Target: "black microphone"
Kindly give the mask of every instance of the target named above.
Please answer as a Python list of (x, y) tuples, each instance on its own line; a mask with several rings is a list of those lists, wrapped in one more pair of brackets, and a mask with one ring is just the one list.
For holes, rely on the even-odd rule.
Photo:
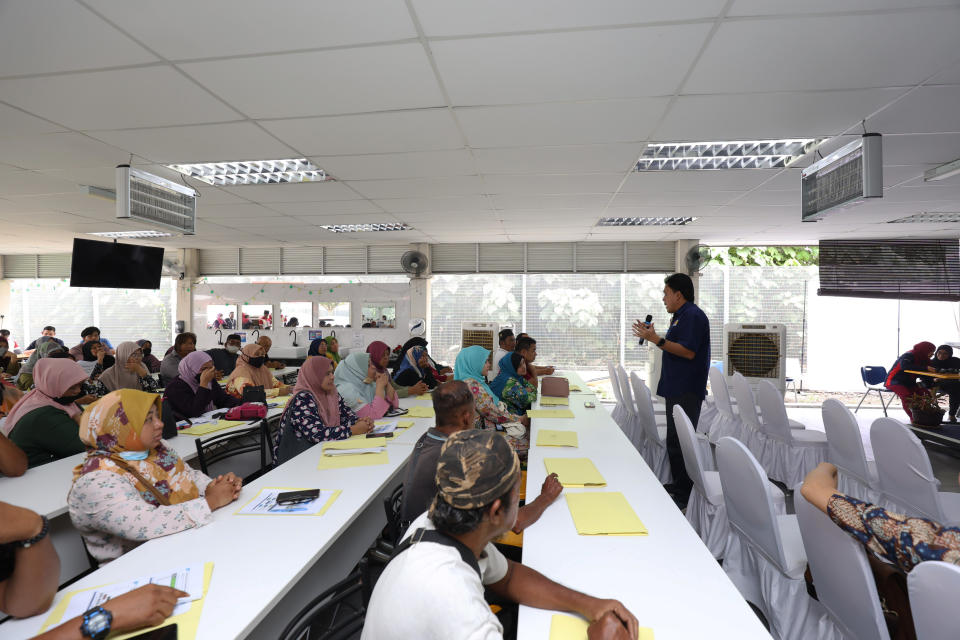
[[(648, 314), (645, 319), (645, 323), (649, 325), (652, 322), (653, 318), (652, 314)], [(643, 345), (645, 341), (642, 337), (639, 340), (639, 345)]]

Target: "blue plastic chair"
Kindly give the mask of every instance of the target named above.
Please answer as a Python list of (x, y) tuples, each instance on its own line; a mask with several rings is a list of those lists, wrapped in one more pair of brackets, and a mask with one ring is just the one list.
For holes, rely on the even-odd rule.
[[(887, 370), (881, 366), (864, 366), (860, 368), (862, 381), (866, 389), (855, 411), (855, 414), (871, 391), (877, 392), (880, 399), (885, 418), (887, 415), (887, 409), (895, 394), (884, 386), (887, 376)], [(885, 403), (883, 395), (884, 392), (891, 394), (890, 401)]]

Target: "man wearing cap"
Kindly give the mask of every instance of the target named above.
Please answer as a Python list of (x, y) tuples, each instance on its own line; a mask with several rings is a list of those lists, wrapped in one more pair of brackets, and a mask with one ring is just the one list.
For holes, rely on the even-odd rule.
[(509, 443), (496, 432), (471, 429), (453, 433), (442, 446), (436, 473), (437, 492), (429, 511), (414, 520), (396, 554), (379, 578), (369, 604), (361, 640), (420, 639), (452, 640), (463, 639), (492, 640), (502, 638), (503, 628), (484, 599), (484, 586), (503, 598), (533, 607), (578, 613), (590, 621), (590, 639), (622, 640), (637, 638), (637, 620), (619, 601), (598, 599), (562, 586), (524, 565), (507, 560), (491, 542), (514, 526), (518, 511), (520, 463)]

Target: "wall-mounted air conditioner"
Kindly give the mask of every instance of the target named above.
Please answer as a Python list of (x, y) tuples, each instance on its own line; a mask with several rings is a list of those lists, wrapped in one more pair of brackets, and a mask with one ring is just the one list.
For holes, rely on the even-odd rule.
[(185, 234), (191, 235), (195, 233), (197, 194), (195, 190), (187, 186), (173, 182), (127, 165), (121, 165), (116, 168), (116, 196), (117, 218), (142, 221), (152, 226), (158, 226)]

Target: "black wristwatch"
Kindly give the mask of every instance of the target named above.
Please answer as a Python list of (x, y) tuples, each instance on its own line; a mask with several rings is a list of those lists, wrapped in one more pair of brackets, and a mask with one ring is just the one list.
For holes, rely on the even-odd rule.
[(113, 617), (112, 613), (99, 606), (89, 610), (83, 614), (82, 623), (80, 629), (82, 636), (94, 640), (103, 640), (110, 633)]
[(17, 543), (20, 547), (26, 549), (39, 542), (49, 534), (49, 523), (46, 517), (41, 515), (42, 526), (40, 532), (35, 536), (28, 539), (22, 540)]
[(662, 349), (666, 342), (666, 338), (661, 338), (658, 342), (656, 346)]

